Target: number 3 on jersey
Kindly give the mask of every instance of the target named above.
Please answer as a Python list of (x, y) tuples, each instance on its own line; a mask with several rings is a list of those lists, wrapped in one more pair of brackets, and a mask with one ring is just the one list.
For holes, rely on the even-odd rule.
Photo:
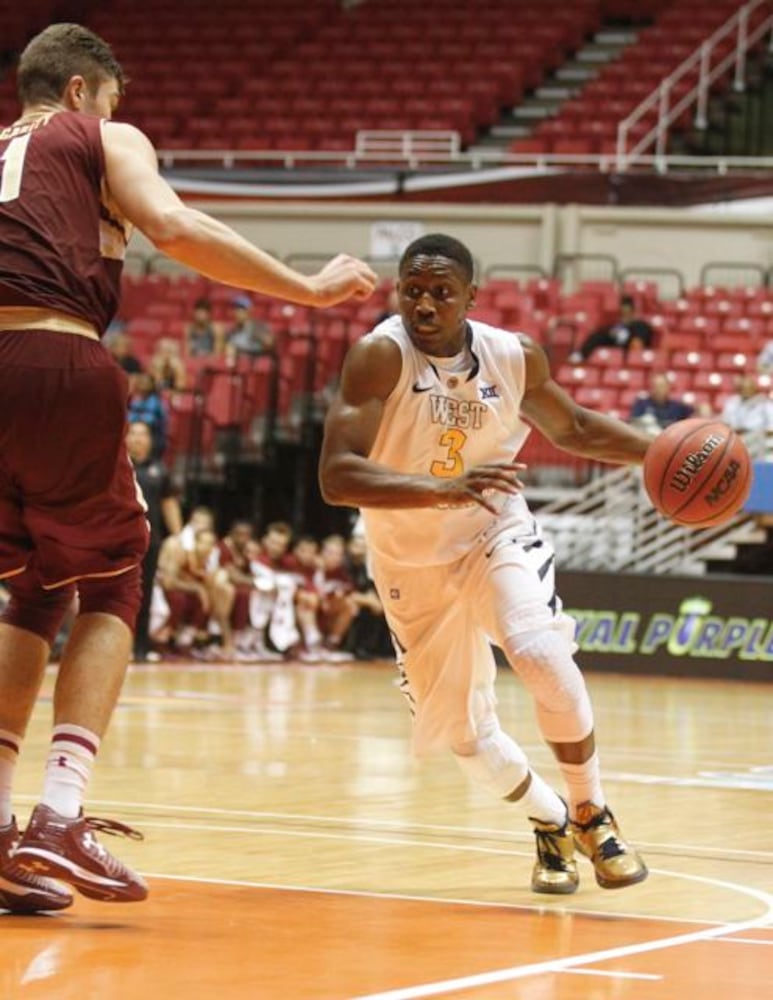
[(467, 435), (456, 427), (445, 431), (439, 439), (440, 446), (448, 449), (446, 459), (433, 461), (430, 468), (430, 473), (435, 477), (450, 478), (464, 474), (464, 464), (461, 451), (467, 439)]
[(2, 162), (2, 175), (0, 181), (0, 204), (15, 200), (19, 197), (25, 157), (31, 133), (19, 136), (11, 140), (5, 151), (0, 158)]

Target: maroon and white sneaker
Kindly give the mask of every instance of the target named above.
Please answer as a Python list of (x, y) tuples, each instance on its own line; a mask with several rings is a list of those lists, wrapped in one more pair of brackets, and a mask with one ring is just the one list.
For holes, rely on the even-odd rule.
[(10, 871), (12, 876), (47, 876), (59, 879), (71, 885), (86, 897), (102, 901), (127, 902), (144, 900), (148, 893), (147, 885), (142, 878), (109, 853), (97, 840), (94, 831), (123, 836), (136, 840), (144, 839), (140, 832), (115, 821), (80, 815), (75, 819), (62, 816), (46, 805), (40, 803), (33, 811), (31, 818), (11, 861)]
[(38, 875), (19, 872), (10, 873), (9, 869), (13, 862), (14, 853), (20, 840), (20, 835), (14, 818), (11, 823), (0, 828), (0, 907), (13, 913), (24, 914), (65, 909), (73, 904), (73, 894), (52, 880)]

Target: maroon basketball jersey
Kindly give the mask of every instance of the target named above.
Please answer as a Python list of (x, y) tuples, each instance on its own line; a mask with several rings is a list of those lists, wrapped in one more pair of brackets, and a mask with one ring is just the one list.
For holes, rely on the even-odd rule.
[(32, 306), (49, 308), (84, 319), (103, 332), (117, 309), (121, 270), (131, 228), (112, 201), (107, 190), (100, 117), (63, 111), (21, 120), (0, 132), (0, 306)]

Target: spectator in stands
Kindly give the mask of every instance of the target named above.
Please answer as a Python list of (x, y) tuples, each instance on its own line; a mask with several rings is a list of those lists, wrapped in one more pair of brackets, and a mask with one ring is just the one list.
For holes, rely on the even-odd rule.
[(199, 298), (194, 304), (192, 317), (185, 330), (185, 342), (187, 354), (191, 357), (206, 356), (220, 356), (223, 352), (225, 340), (225, 334), (221, 324), (215, 322), (212, 317), (212, 307), (210, 301), (205, 298)]
[(154, 445), (154, 457), (162, 456), (166, 447), (168, 416), (167, 409), (157, 389), (154, 377), (150, 373), (141, 372), (134, 378), (134, 390), (130, 398), (128, 414), (129, 422), (138, 421), (144, 422), (151, 428)]
[(596, 329), (584, 340), (579, 349), (570, 355), (569, 361), (573, 363), (581, 363), (587, 360), (598, 347), (618, 347), (622, 349), (623, 359), (627, 358), (630, 348), (650, 348), (653, 344), (655, 335), (652, 326), (645, 320), (637, 316), (633, 297), (623, 296), (620, 301), (620, 315), (616, 321)]
[(643, 430), (656, 433), (673, 423), (693, 415), (693, 407), (671, 396), (670, 385), (667, 375), (661, 373), (651, 376), (649, 395), (634, 400), (630, 415), (631, 423), (637, 423)]
[(126, 438), (127, 449), (134, 468), (135, 475), (145, 500), (150, 531), (150, 545), (143, 561), (143, 595), (136, 626), (134, 641), (134, 658), (138, 663), (153, 658), (150, 641), (150, 609), (160, 548), (165, 534), (176, 535), (181, 531), (183, 524), (179, 501), (172, 487), (168, 472), (160, 460), (153, 457), (153, 442), (152, 431), (148, 424), (141, 421), (133, 421), (129, 426)]
[(227, 353), (235, 352), (256, 355), (266, 353), (274, 349), (274, 339), (270, 326), (266, 323), (256, 319), (250, 314), (254, 304), (248, 295), (238, 295), (232, 301), (233, 316), (231, 324), (226, 334), (226, 347)]
[(131, 348), (131, 342), (129, 336), (124, 333), (117, 333), (109, 338), (107, 342), (108, 350), (118, 365), (131, 377), (143, 372), (143, 367), (139, 360), (133, 355)]
[(736, 393), (727, 398), (720, 418), (737, 432), (766, 432), (773, 429), (773, 402), (767, 394), (760, 390), (757, 375), (748, 373), (739, 377)]
[(148, 372), (154, 377), (156, 385), (160, 390), (181, 390), (186, 387), (187, 375), (184, 362), (181, 356), (179, 343), (174, 338), (160, 338), (155, 350), (148, 363)]
[(363, 532), (353, 532), (347, 544), (345, 566), (354, 588), (348, 597), (355, 613), (344, 644), (346, 649), (358, 659), (365, 660), (394, 657), (394, 653), (382, 606), (374, 584), (369, 575), (366, 564), (367, 548), (365, 536)]

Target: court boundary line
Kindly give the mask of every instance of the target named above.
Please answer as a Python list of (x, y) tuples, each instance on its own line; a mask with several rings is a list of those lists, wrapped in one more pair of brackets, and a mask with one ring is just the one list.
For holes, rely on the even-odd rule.
[[(658, 868), (649, 868), (653, 874), (693, 881), (719, 887), (754, 898), (767, 907), (767, 913), (759, 917), (740, 922), (714, 921), (689, 917), (682, 917), (588, 909), (570, 906), (562, 897), (559, 905), (550, 908), (544, 900), (533, 903), (503, 903), (499, 901), (474, 900), (366, 890), (305, 886), (269, 882), (168, 875), (163, 873), (143, 872), (148, 878), (159, 877), (216, 884), (235, 885), (285, 891), (335, 894), (412, 901), (499, 908), (533, 912), (598, 916), (620, 919), (669, 922), (706, 927), (721, 934), (733, 934), (742, 930), (773, 925), (773, 895), (739, 883)], [(466, 845), (440, 845), (435, 842), (415, 842), (392, 839), (350, 837), (349, 839), (390, 844), (397, 846), (439, 847), (448, 850), (457, 850), (507, 856), (522, 856), (520, 852)], [(243, 828), (156, 822), (151, 821), (150, 825), (163, 829), (168, 827), (191, 831), (204, 830), (211, 832), (245, 832)], [(338, 835), (313, 832), (279, 830), (280, 834), (300, 837), (309, 836), (321, 839), (334, 839)]]
[[(480, 827), (455, 826), (448, 824), (429, 824), (377, 818), (350, 817), (342, 815), (327, 816), (314, 814), (286, 813), (261, 810), (249, 810), (187, 805), (171, 803), (143, 803), (132, 801), (108, 799), (91, 799), (89, 803), (99, 807), (116, 807), (141, 811), (166, 812), (234, 817), (244, 817), (259, 820), (266, 819), (328, 824), (341, 824), (353, 827), (379, 827), (404, 831), (427, 831), (453, 833), (531, 843), (533, 835), (530, 831), (525, 831)], [(646, 841), (636, 838), (635, 844), (644, 851), (682, 857), (688, 849), (693, 857), (705, 859), (749, 861), (765, 864), (773, 862), (773, 851), (750, 851), (739, 849), (718, 849), (687, 844), (672, 844)], [(15, 799), (36, 804), (39, 800), (39, 795), (17, 794)]]
[(652, 871), (734, 890), (762, 901), (768, 909), (763, 915), (752, 920), (731, 923), (671, 937), (555, 959), (442, 981), (357, 996), (349, 1000), (416, 1000), (525, 978), (546, 973), (553, 974), (588, 965), (655, 951), (660, 951), (693, 943), (718, 938), (724, 935), (767, 925), (773, 924), (773, 895), (749, 887), (701, 876), (694, 876), (653, 869)]
[[(592, 964), (714, 939), (730, 941), (726, 936), (750, 929), (773, 925), (773, 895), (750, 887), (702, 876), (652, 869), (656, 873), (725, 888), (749, 896), (763, 903), (767, 909), (761, 916), (745, 921), (725, 922), (687, 933), (645, 942), (518, 966), (441, 981), (351, 997), (350, 1000), (413, 1000), (530, 977), (536, 975), (568, 972)], [(376, 893), (368, 891), (295, 886), (228, 879), (146, 872), (146, 877), (172, 881), (219, 885), (326, 895), (337, 895), (451, 905), (482, 907), (491, 906), (502, 909), (529, 911), (534, 908), (520, 904), (505, 904), (389, 893)], [(704, 921), (670, 918), (672, 922), (699, 925)], [(629, 919), (628, 915), (606, 914), (614, 918)], [(543, 911), (562, 915), (565, 911)], [(648, 920), (634, 915), (633, 919)]]
[[(545, 901), (530, 903), (512, 903), (440, 896), (428, 896), (408, 893), (327, 887), (204, 876), (186, 875), (147, 871), (142, 871), (145, 878), (187, 882), (300, 893), (343, 896), (456, 906), (463, 906), (530, 912), (536, 911), (541, 915), (552, 915), (561, 916), (574, 915), (636, 921), (674, 923), (720, 929), (734, 926), (724, 921), (716, 921), (687, 917), (661, 916), (635, 913), (592, 910), (567, 906), (565, 901), (558, 907), (547, 907)], [(687, 878), (691, 877), (680, 873), (660, 872), (655, 872), (661, 874), (672, 874)]]

